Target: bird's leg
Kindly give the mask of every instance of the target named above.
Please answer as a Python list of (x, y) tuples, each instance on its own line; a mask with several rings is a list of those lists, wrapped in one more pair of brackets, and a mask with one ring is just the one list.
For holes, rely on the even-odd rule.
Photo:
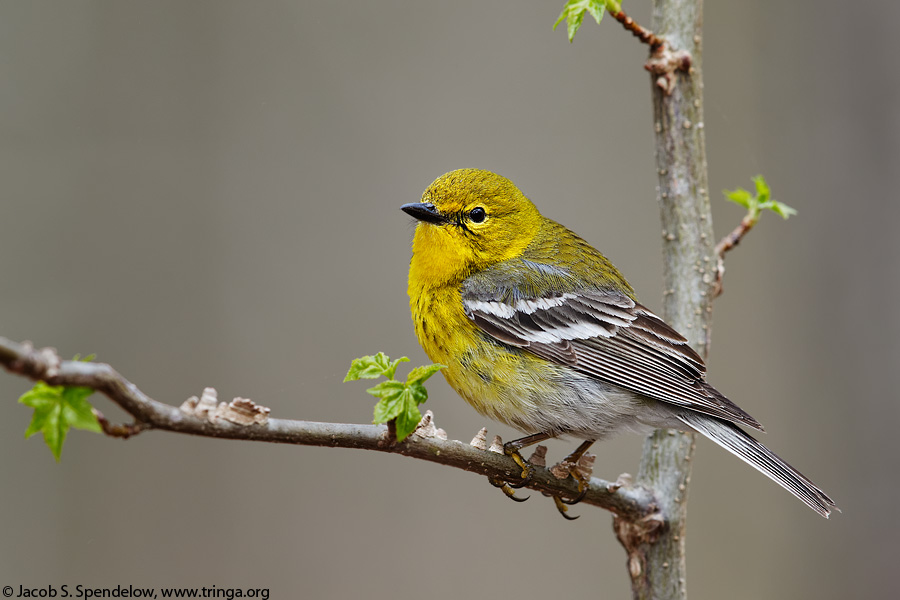
[(522, 487), (531, 477), (533, 468), (522, 456), (520, 452), (523, 448), (527, 447), (554, 437), (551, 433), (542, 432), (534, 434), (508, 442), (503, 447), (504, 453), (515, 461), (522, 469), (522, 473), (521, 478), (526, 482), (514, 487)]
[(567, 520), (576, 520), (578, 516), (574, 517), (567, 515), (568, 506), (574, 505), (580, 502), (586, 494), (588, 489), (588, 482), (584, 475), (578, 470), (577, 465), (583, 456), (595, 440), (585, 440), (578, 448), (560, 462), (558, 466), (564, 468), (568, 471), (568, 475), (575, 479), (578, 484), (578, 494), (573, 500), (566, 500), (559, 496), (555, 495), (552, 496), (555, 504), (560, 514)]
[[(582, 500), (586, 494), (588, 489), (588, 481), (584, 476), (577, 468), (578, 463), (595, 440), (586, 440), (574, 451), (550, 470), (557, 474), (557, 469), (561, 470), (563, 469), (578, 482), (578, 495), (573, 500), (566, 500), (557, 495), (552, 495), (554, 502), (559, 513), (567, 520), (577, 520), (578, 516), (573, 517), (568, 515), (568, 506), (576, 504)], [(551, 495), (546, 492), (545, 495)]]
[(558, 499), (557, 508), (560, 502), (567, 505), (574, 505), (578, 503), (583, 499), (587, 492), (588, 481), (578, 469), (577, 466), (582, 457), (590, 447), (596, 440), (585, 440), (579, 447), (564, 459), (561, 464), (567, 465), (570, 476), (578, 482), (578, 496), (571, 500)]
[(522, 469), (521, 482), (514, 484), (494, 478), (489, 478), (489, 482), (496, 487), (500, 488), (506, 496), (518, 502), (524, 502), (529, 497), (521, 498), (517, 497), (513, 488), (520, 488), (526, 485), (530, 481), (533, 470), (532, 466), (522, 457), (520, 450), (526, 447), (546, 440), (554, 436), (553, 434), (541, 432), (508, 442), (503, 446), (504, 454), (512, 458)]

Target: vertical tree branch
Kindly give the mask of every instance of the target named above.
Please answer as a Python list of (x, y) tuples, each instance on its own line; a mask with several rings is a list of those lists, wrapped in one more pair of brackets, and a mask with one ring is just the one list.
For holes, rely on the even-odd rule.
[[(690, 70), (674, 70), (672, 85), (666, 90), (654, 74), (652, 87), (661, 219), (663, 228), (664, 290), (663, 306), (665, 319), (690, 340), (692, 346), (705, 357), (708, 349), (715, 264), (703, 125), (701, 60), (702, 0), (654, 0), (651, 29), (665, 42), (665, 50), (671, 52), (686, 51), (690, 56)], [(686, 598), (685, 531), (687, 488), (690, 478), (694, 435), (668, 431), (657, 431), (645, 441), (638, 482), (656, 491), (667, 525), (649, 537), (632, 539), (633, 548), (628, 548), (634, 598)]]

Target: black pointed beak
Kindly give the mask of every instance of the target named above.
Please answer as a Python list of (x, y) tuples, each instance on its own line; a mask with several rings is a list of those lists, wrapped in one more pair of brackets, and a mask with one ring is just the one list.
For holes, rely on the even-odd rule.
[(409, 203), (401, 206), (401, 210), (420, 221), (439, 225), (447, 223), (448, 219), (438, 211), (434, 205), (430, 203)]

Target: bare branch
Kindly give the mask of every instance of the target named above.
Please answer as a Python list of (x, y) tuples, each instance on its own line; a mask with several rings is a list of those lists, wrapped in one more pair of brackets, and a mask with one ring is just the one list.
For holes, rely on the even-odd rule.
[(629, 31), (642, 42), (651, 46), (652, 51), (666, 43), (652, 32), (642, 27), (622, 10), (609, 13)]
[(609, 13), (629, 31), (642, 42), (649, 45), (651, 50), (651, 55), (644, 67), (648, 71), (656, 76), (655, 84), (669, 96), (674, 89), (675, 81), (675, 72), (680, 71), (689, 72), (692, 64), (691, 53), (684, 49), (672, 51), (663, 39), (640, 25), (623, 11)]
[(724, 262), (725, 254), (739, 244), (744, 235), (749, 232), (756, 223), (758, 219), (754, 218), (752, 214), (748, 213), (742, 220), (740, 224), (720, 241), (715, 248), (715, 252), (717, 257), (716, 278), (713, 290), (714, 299), (723, 293), (723, 282), (725, 271), (725, 267)]
[[(411, 436), (399, 443), (385, 425), (325, 423), (269, 418), (262, 424), (239, 425), (212, 414), (206, 417), (153, 400), (107, 364), (75, 361), (61, 361), (52, 348), (35, 349), (28, 343), (18, 344), (0, 336), (0, 363), (10, 372), (53, 385), (82, 386), (101, 392), (135, 418), (136, 422), (130, 425), (113, 425), (99, 414), (101, 425), (108, 435), (126, 438), (148, 428), (209, 437), (278, 443), (363, 449), (398, 454), (458, 468), (497, 479), (516, 480), (522, 470), (510, 457), (486, 450), (473, 440), (473, 445), (446, 439), (434, 426), (429, 412)], [(650, 492), (621, 477), (615, 483), (592, 477), (582, 503), (601, 507), (634, 521), (657, 514), (656, 501)], [(555, 495), (572, 498), (578, 495), (578, 484), (573, 478), (557, 479), (547, 468), (536, 466), (532, 478), (526, 487)]]
[(109, 422), (103, 414), (95, 408), (91, 408), (98, 421), (104, 434), (111, 437), (127, 439), (149, 428), (149, 426), (137, 422), (130, 424), (117, 424)]

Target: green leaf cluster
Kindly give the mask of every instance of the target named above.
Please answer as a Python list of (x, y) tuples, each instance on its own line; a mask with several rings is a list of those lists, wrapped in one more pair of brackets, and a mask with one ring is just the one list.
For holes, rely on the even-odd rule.
[(422, 417), (418, 406), (426, 401), (429, 395), (423, 383), (446, 365), (436, 364), (417, 367), (411, 371), (404, 382), (393, 378), (399, 363), (410, 361), (406, 356), (392, 361), (383, 352), (374, 355), (366, 356), (353, 360), (344, 382), (362, 379), (376, 379), (383, 376), (386, 380), (365, 391), (381, 400), (375, 405), (373, 423), (380, 424), (395, 420), (397, 440), (402, 441), (412, 433)]
[(32, 407), (34, 411), (31, 422), (25, 433), (26, 439), (39, 432), (43, 434), (44, 440), (58, 462), (61, 456), (61, 450), (70, 427), (101, 433), (101, 427), (87, 400), (94, 390), (84, 387), (52, 386), (40, 381), (34, 387), (19, 398), (19, 403)]
[(599, 25), (606, 10), (617, 14), (621, 9), (621, 3), (615, 0), (568, 0), (553, 27), (554, 30), (565, 19), (567, 23), (567, 32), (570, 43), (574, 41), (575, 35), (582, 24), (585, 13), (589, 13)]
[(727, 199), (746, 208), (748, 212), (748, 217), (752, 224), (756, 224), (763, 210), (771, 210), (785, 219), (797, 214), (796, 210), (787, 205), (772, 199), (770, 189), (763, 176), (759, 175), (752, 178), (755, 185), (755, 195), (741, 187), (733, 191), (725, 190), (723, 192)]

